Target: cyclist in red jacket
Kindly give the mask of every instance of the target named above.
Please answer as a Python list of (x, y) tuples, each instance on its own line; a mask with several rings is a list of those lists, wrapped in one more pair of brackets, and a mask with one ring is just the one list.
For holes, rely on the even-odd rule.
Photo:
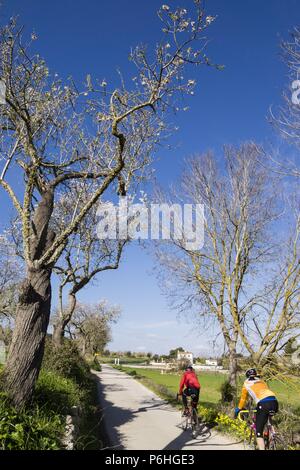
[(179, 395), (182, 395), (182, 401), (185, 407), (185, 414), (188, 410), (187, 403), (187, 396), (191, 396), (194, 395), (193, 402), (193, 406), (197, 406), (199, 399), (199, 395), (201, 387), (196, 374), (192, 366), (188, 366), (186, 370), (181, 379), (179, 387)]

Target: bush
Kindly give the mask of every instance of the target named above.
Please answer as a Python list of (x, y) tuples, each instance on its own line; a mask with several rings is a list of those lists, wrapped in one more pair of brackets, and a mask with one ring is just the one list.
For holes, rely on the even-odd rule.
[(65, 340), (61, 347), (55, 347), (50, 339), (46, 343), (45, 351), (42, 365), (44, 370), (55, 372), (64, 377), (68, 378), (72, 378), (80, 385), (85, 385), (89, 379), (90, 371), (89, 366), (79, 353), (77, 346), (71, 341)]
[(70, 413), (73, 406), (81, 407), (81, 416), (78, 443), (78, 448), (83, 448), (94, 445), (97, 449), (101, 448), (101, 442), (98, 436), (99, 420), (96, 415), (97, 409), (97, 387), (91, 376), (89, 366), (80, 355), (75, 345), (67, 340), (61, 348), (55, 348), (48, 339), (46, 346), (44, 358), (41, 371), (37, 383), (32, 404), (22, 411), (16, 410), (10, 404), (5, 395), (0, 395), (0, 449), (39, 450), (61, 449), (64, 432), (66, 414)]
[(198, 408), (198, 413), (200, 417), (206, 424), (210, 424), (211, 425), (215, 424), (215, 421), (218, 415), (218, 411), (215, 409), (211, 408), (207, 408), (201, 405), (199, 405)]
[(133, 371), (128, 372), (128, 376), (129, 375), (134, 377), (137, 376), (137, 372), (135, 370), (131, 370)]
[(221, 393), (221, 402), (224, 403), (231, 403), (234, 401), (236, 394), (236, 389), (227, 381), (226, 381), (221, 385), (220, 389)]
[(230, 418), (227, 414), (218, 413), (217, 417), (215, 419), (215, 423), (219, 424), (218, 425), (218, 429), (225, 432), (228, 432), (242, 439), (249, 439), (250, 435), (250, 429), (245, 421), (240, 421), (237, 419)]
[(300, 408), (293, 408), (289, 406), (280, 404), (279, 413), (275, 415), (273, 421), (279, 432), (284, 438), (285, 442), (292, 446), (299, 446), (300, 442)]
[(35, 405), (28, 409), (17, 412), (9, 403), (3, 393), (0, 397), (0, 450), (55, 450), (61, 448), (60, 440), (63, 434), (64, 428), (64, 420), (56, 414), (42, 409)]
[(96, 357), (93, 358), (93, 359), (88, 362), (91, 369), (95, 370), (96, 371), (101, 372), (102, 370), (102, 368), (98, 358)]
[(42, 370), (37, 383), (35, 394), (35, 402), (41, 407), (50, 411), (54, 411), (59, 413), (66, 414), (70, 411), (71, 407), (80, 405), (81, 401), (84, 397), (84, 393), (76, 383), (71, 379), (59, 375), (55, 372), (47, 370)]

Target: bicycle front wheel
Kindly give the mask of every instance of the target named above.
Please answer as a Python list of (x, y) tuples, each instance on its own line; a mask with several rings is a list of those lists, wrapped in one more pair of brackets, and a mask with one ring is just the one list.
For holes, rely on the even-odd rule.
[(192, 418), (191, 426), (192, 430), (192, 436), (195, 437), (196, 437), (198, 431), (199, 425), (199, 420), (197, 412), (198, 411), (194, 408), (193, 407)]
[(250, 448), (253, 448), (251, 449), (256, 450), (256, 442), (255, 433), (253, 429), (251, 427), (250, 434), (248, 444)]

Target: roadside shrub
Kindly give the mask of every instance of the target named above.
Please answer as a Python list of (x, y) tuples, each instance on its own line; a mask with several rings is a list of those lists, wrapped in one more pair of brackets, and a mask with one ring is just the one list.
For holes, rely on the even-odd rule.
[(236, 389), (227, 381), (226, 381), (221, 385), (220, 389), (221, 393), (221, 402), (224, 403), (231, 403), (234, 401), (236, 394)]
[(64, 423), (62, 418), (53, 412), (45, 411), (41, 409), (36, 405), (28, 409), (21, 411), (16, 411), (9, 403), (3, 394), (0, 397), (0, 450), (55, 450), (61, 448), (60, 440), (64, 430)]
[(35, 392), (35, 401), (39, 406), (48, 410), (66, 414), (70, 411), (71, 407), (80, 405), (81, 401), (84, 397), (84, 393), (76, 383), (71, 379), (62, 376), (53, 371), (45, 370), (41, 370), (41, 372), (37, 384)]
[(91, 369), (95, 370), (96, 371), (101, 372), (102, 370), (102, 368), (98, 358), (96, 357), (95, 357), (90, 361), (88, 363)]
[(56, 372), (62, 376), (68, 378), (72, 378), (80, 385), (85, 385), (89, 378), (90, 372), (89, 366), (79, 353), (77, 346), (71, 341), (65, 340), (61, 347), (55, 347), (50, 339), (46, 343), (45, 351), (43, 361), (43, 368), (49, 371)]
[(133, 377), (137, 376), (137, 372), (134, 370), (133, 370), (129, 372), (128, 375), (133, 376)]
[(215, 423), (219, 424), (218, 425), (218, 429), (222, 431), (228, 432), (242, 439), (249, 439), (250, 435), (250, 430), (246, 422), (244, 421), (238, 421), (240, 420), (230, 418), (229, 416), (225, 414), (219, 413), (215, 419)]
[[(16, 410), (9, 402), (5, 395), (0, 393), (0, 450), (47, 450), (62, 449), (62, 440), (65, 430), (65, 422), (66, 414), (70, 414), (73, 406), (79, 407), (80, 417), (78, 443), (79, 449), (93, 445), (98, 449), (102, 447), (98, 434), (97, 399), (97, 389), (96, 384), (91, 375), (89, 366), (79, 354), (75, 345), (68, 341), (60, 348), (55, 348), (48, 339), (41, 371), (37, 382), (32, 404), (22, 410)], [(89, 423), (93, 423), (92, 430)]]
[(211, 425), (215, 424), (215, 421), (218, 415), (218, 411), (212, 408), (207, 408), (201, 405), (199, 405), (198, 408), (198, 413), (201, 419), (206, 423)]
[(278, 414), (276, 414), (273, 420), (279, 432), (284, 438), (285, 442), (286, 442), (293, 448), (294, 446), (299, 447), (300, 443), (300, 409), (291, 407), (286, 405), (280, 404), (280, 409)]

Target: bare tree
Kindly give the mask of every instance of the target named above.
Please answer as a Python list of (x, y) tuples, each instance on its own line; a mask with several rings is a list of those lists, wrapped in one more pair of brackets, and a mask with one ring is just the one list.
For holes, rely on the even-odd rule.
[(217, 321), (229, 353), (229, 381), (232, 386), (236, 386), (237, 368), (237, 349), (243, 331), (242, 327), (249, 312), (249, 302), (258, 267), (268, 262), (272, 253), (272, 242), (269, 238), (268, 227), (276, 217), (272, 184), (267, 172), (259, 163), (259, 152), (255, 143), (243, 144), (240, 148), (224, 147), (226, 169), (223, 171), (214, 155), (210, 153), (194, 158), (187, 162), (186, 169), (181, 180), (179, 199), (196, 204), (205, 204), (205, 243), (203, 248), (198, 250), (188, 250), (184, 242), (172, 241), (172, 246), (165, 245), (158, 251), (159, 261), (166, 269), (166, 284), (168, 292), (179, 306), (185, 312), (194, 305), (199, 316), (204, 319), (213, 318)]
[[(97, 88), (88, 75), (86, 89), (81, 93), (72, 81), (65, 85), (56, 76), (51, 77), (45, 61), (37, 55), (32, 55), (30, 47), (22, 37), (22, 31), (13, 20), (0, 31), (0, 75), (6, 87), (6, 104), (0, 107), (0, 152), (3, 165), (0, 174), (0, 185), (9, 196), (21, 220), (23, 249), (26, 266), (26, 277), (20, 290), (17, 317), (4, 375), (5, 388), (17, 406), (22, 405), (31, 398), (41, 365), (51, 306), (51, 274), (71, 235), (75, 232), (87, 213), (105, 192), (115, 190), (122, 194), (127, 180), (133, 181), (136, 174), (140, 177), (144, 169), (151, 161), (155, 147), (161, 138), (168, 111), (177, 104), (176, 99), (183, 93), (191, 93), (196, 81), (186, 78), (186, 67), (191, 65), (210, 64), (203, 50), (205, 45), (204, 32), (214, 18), (204, 16), (199, 0), (195, 0), (191, 18), (185, 9), (172, 10), (165, 4), (158, 13), (163, 24), (164, 38), (151, 55), (144, 46), (136, 48), (130, 57), (136, 68), (133, 85), (126, 87), (123, 80), (120, 87), (110, 93), (103, 80)], [(84, 207), (75, 214), (71, 224), (60, 233), (55, 233), (50, 225), (57, 196), (74, 180), (97, 183)], [(13, 164), (15, 168), (14, 179), (8, 177)], [(17, 180), (23, 182), (22, 186), (15, 184)]]
[(291, 338), (296, 339), (300, 334), (300, 313), (299, 308), (300, 296), (300, 266), (299, 262), (300, 252), (299, 240), (300, 226), (299, 212), (296, 210), (293, 217), (289, 217), (290, 229), (290, 234), (280, 245), (276, 253), (276, 258), (272, 264), (272, 269), (265, 268), (262, 279), (258, 277), (261, 289), (257, 289), (256, 294), (249, 299), (247, 309), (248, 313), (244, 323), (239, 324), (239, 332), (243, 345), (255, 364), (265, 370), (269, 376), (289, 375), (290, 371), (281, 354)]
[(120, 313), (119, 307), (113, 307), (108, 305), (106, 301), (103, 301), (96, 304), (78, 304), (71, 320), (67, 326), (67, 330), (71, 338), (77, 341), (83, 355), (87, 353), (92, 354), (99, 352), (103, 352), (106, 346), (111, 339), (111, 324), (116, 322), (119, 317)]

